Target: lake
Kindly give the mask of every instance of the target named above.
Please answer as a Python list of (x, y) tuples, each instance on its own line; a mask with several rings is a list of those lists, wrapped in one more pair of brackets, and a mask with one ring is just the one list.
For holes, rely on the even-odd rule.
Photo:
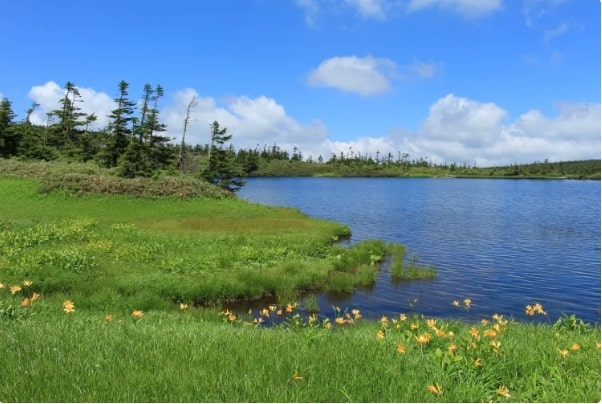
[[(601, 217), (600, 181), (418, 178), (249, 178), (247, 184), (237, 194), (243, 199), (268, 205), (294, 207), (313, 217), (333, 220), (348, 225), (352, 232), (351, 243), (367, 239), (380, 239), (405, 245), (408, 251), (407, 257), (417, 256), (419, 263), (432, 266), (437, 270), (437, 279), (393, 283), (389, 270), (382, 268), (373, 287), (357, 290), (351, 295), (321, 295), (318, 299), (321, 312), (333, 312), (332, 306), (360, 309), (365, 317), (374, 318), (412, 312), (434, 317), (480, 319), (498, 313), (520, 320), (555, 321), (564, 313), (574, 315), (589, 322), (600, 323)], [(549, 316), (526, 317), (525, 305), (542, 303)], [(473, 300), (470, 311), (452, 306), (450, 302), (467, 298)]]

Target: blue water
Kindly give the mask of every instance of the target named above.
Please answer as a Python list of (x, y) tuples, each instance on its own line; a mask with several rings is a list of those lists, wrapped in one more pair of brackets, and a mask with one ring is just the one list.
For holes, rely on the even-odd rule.
[[(243, 199), (269, 205), (295, 207), (310, 216), (333, 220), (348, 225), (352, 232), (351, 243), (367, 239), (378, 239), (405, 244), (409, 257), (416, 255), (422, 264), (434, 266), (438, 275), (436, 279), (427, 281), (393, 282), (387, 268), (382, 269), (374, 286), (344, 296), (324, 295), (319, 297), (320, 311), (332, 311), (332, 306), (360, 309), (366, 318), (414, 312), (429, 316), (479, 319), (496, 313), (522, 320), (533, 320), (524, 313), (526, 304), (541, 303), (550, 318), (539, 316), (536, 321), (556, 321), (562, 313), (573, 314), (589, 322), (600, 322), (601, 218), (600, 216), (600, 181), (542, 180), (375, 178), (251, 178), (238, 195)], [(470, 311), (452, 306), (450, 302), (467, 298), (473, 300)]]

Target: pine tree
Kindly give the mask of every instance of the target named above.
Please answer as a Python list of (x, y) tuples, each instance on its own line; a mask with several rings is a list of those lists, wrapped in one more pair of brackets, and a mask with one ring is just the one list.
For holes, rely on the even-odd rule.
[(214, 121), (211, 125), (211, 142), (207, 165), (201, 174), (206, 180), (224, 189), (234, 192), (238, 191), (245, 184), (243, 171), (236, 161), (236, 155), (232, 146), (225, 148), (226, 142), (231, 141), (232, 135), (227, 135), (227, 128), (220, 129), (218, 121)]
[(17, 134), (14, 130), (13, 121), (16, 116), (12, 109), (11, 103), (7, 98), (2, 98), (0, 105), (0, 157), (7, 158), (12, 155), (16, 154), (18, 145), (18, 138)]
[(53, 144), (58, 147), (64, 146), (73, 147), (77, 146), (79, 142), (79, 132), (77, 128), (86, 124), (83, 118), (86, 114), (81, 112), (81, 108), (76, 103), (83, 102), (82, 98), (77, 88), (74, 83), (68, 81), (64, 88), (65, 96), (58, 102), (63, 106), (56, 110), (52, 111), (54, 117), (58, 118), (58, 122), (53, 126), (52, 131), (54, 135)]
[(119, 97), (114, 100), (117, 104), (117, 108), (110, 113), (109, 117), (111, 120), (108, 129), (109, 140), (102, 158), (108, 167), (113, 167), (117, 166), (120, 157), (125, 151), (129, 143), (133, 133), (133, 127), (134, 119), (133, 115), (135, 103), (128, 98), (128, 90), (129, 84), (123, 80), (118, 84), (119, 92)]

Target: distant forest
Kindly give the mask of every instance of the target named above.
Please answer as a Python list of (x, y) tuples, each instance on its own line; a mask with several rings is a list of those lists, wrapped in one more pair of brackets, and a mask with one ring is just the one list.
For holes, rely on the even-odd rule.
[(98, 116), (83, 113), (80, 106), (83, 101), (76, 86), (69, 81), (64, 88), (64, 97), (59, 100), (59, 108), (46, 114), (48, 119), (44, 125), (33, 125), (29, 118), (39, 105), (33, 104), (22, 121), (16, 121), (11, 102), (5, 98), (0, 101), (0, 157), (24, 160), (36, 160), (72, 162), (95, 162), (100, 166), (114, 170), (115, 175), (128, 178), (183, 174), (192, 175), (215, 182), (224, 177), (228, 179), (227, 188), (239, 178), (250, 176), (329, 176), (386, 177), (418, 176), (435, 177), (541, 178), (600, 179), (601, 160), (553, 162), (547, 161), (486, 168), (453, 163), (435, 164), (421, 157), (416, 159), (406, 153), (378, 153), (374, 156), (348, 151), (317, 158), (305, 158), (302, 151), (296, 148), (289, 152), (275, 145), (266, 145), (261, 148), (235, 150), (231, 142), (231, 136), (214, 121), (210, 145), (188, 145), (185, 139), (190, 114), (196, 103), (194, 97), (189, 103), (180, 141), (175, 144), (165, 135), (166, 125), (161, 123), (158, 106), (163, 94), (162, 86), (145, 85), (139, 101), (133, 101), (128, 94), (129, 84), (123, 81), (118, 84), (118, 97), (114, 99), (117, 108), (110, 113), (108, 127), (98, 130), (91, 129)]

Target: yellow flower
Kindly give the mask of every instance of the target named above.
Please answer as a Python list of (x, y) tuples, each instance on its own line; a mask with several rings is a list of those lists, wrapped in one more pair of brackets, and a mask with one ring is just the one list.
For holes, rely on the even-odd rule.
[(404, 314), (400, 314), (399, 316), (399, 320), (403, 322), (407, 320), (407, 316)]
[(411, 330), (415, 330), (419, 328), (420, 327), (416, 324), (414, 323), (410, 325)]
[(276, 314), (279, 316), (281, 316), (283, 313), (282, 309), (280, 309), (276, 311)]
[(105, 321), (110, 322), (113, 320), (113, 315), (109, 314), (108, 314), (106, 315), (105, 316)]
[(294, 306), (290, 303), (286, 305), (285, 310), (287, 313), (291, 313), (294, 309)]
[(566, 349), (562, 350), (558, 349), (558, 351), (561, 357), (563, 357), (563, 358), (568, 356), (569, 354), (569, 350)]
[(455, 333), (453, 331), (449, 331), (447, 335), (448, 335), (449, 338), (453, 338), (455, 337)]
[(30, 307), (31, 303), (30, 299), (29, 298), (25, 298), (21, 303), (21, 307), (28, 308), (26, 307)]
[(13, 294), (13, 295), (22, 290), (20, 286), (19, 285), (15, 285), (10, 287), (11, 294)]
[(31, 300), (32, 302), (38, 300), (40, 296), (40, 294), (39, 294), (35, 292), (34, 292), (31, 298)]
[(356, 320), (361, 318), (362, 316), (360, 312), (361, 311), (357, 309), (353, 309), (355, 310), (352, 310), (352, 314), (353, 314)]
[(544, 315), (548, 314), (544, 311), (542, 305), (538, 303), (537, 303), (533, 306), (533, 310), (539, 314)]
[(71, 313), (75, 311), (75, 307), (73, 303), (69, 300), (67, 300), (63, 302), (63, 310), (67, 313)]
[(529, 305), (527, 305), (525, 309), (525, 313), (529, 316), (533, 316), (535, 313), (533, 306)]
[(469, 309), (471, 304), (471, 299), (467, 298), (463, 300), (464, 306), (467, 308), (465, 309)]
[(425, 333), (419, 336), (415, 336), (415, 338), (420, 345), (422, 345), (428, 343), (431, 339), (431, 337), (429, 333)]
[(489, 325), (489, 321), (487, 319), (483, 319), (482, 318), (481, 323), (483, 326), (487, 326)]
[(382, 339), (385, 338), (385, 335), (383, 331), (382, 330), (378, 330), (376, 334), (376, 335), (378, 339)]
[(324, 326), (326, 329), (330, 329), (332, 328), (332, 324), (330, 322), (326, 322), (324, 325)]
[(442, 330), (435, 328), (432, 329), (436, 332), (437, 337), (442, 338), (446, 336), (446, 333)]
[(580, 344), (576, 343), (574, 343), (571, 347), (570, 349), (573, 351), (577, 351), (581, 349), (581, 348)]
[(6, 288), (4, 287), (6, 286), (2, 283), (0, 283), (0, 289)]
[(495, 330), (491, 329), (488, 329), (484, 331), (483, 334), (484, 335), (490, 338), (493, 338), (497, 336), (497, 332)]
[(335, 320), (336, 323), (340, 325), (344, 324), (345, 323), (345, 319), (342, 317), (337, 317)]
[(404, 344), (398, 344), (397, 347), (397, 351), (400, 353), (405, 353), (406, 349), (406, 348)]
[(315, 322), (316, 320), (317, 322), (317, 315), (314, 313), (312, 313), (308, 318), (308, 323), (311, 324)]
[(493, 317), (492, 318), (498, 322), (498, 324), (503, 325), (507, 324), (508, 321), (503, 319), (503, 315), (495, 314), (491, 316)]
[(482, 362), (481, 358), (477, 358), (474, 362), (475, 366), (478, 367), (482, 367)]
[(132, 314), (130, 315), (135, 319), (140, 319), (143, 315), (143, 311), (141, 310), (133, 310)]
[(229, 322), (233, 322), (236, 321), (237, 318), (235, 314), (233, 313), (231, 313), (227, 318), (227, 319)]
[(258, 324), (264, 323), (262, 322), (264, 321), (263, 318), (259, 317), (260, 318), (255, 318), (253, 321), (253, 323)]
[(460, 304), (458, 300), (455, 300), (451, 303), (453, 306), (460, 307)]
[(597, 341), (595, 344), (595, 345), (597, 349), (601, 349), (601, 345), (600, 341)]
[(497, 341), (491, 341), (489, 345), (492, 346), (495, 352), (498, 353), (501, 346), (501, 342)]
[(434, 328), (436, 324), (436, 320), (434, 319), (428, 319), (426, 320), (427, 326), (427, 327), (432, 328)]
[(473, 326), (470, 330), (470, 333), (473, 338), (477, 338), (479, 335), (479, 331), (474, 327)]
[(270, 305), (269, 308), (269, 310), (273, 312), (277, 310), (277, 306), (275, 305)]
[(180, 303), (179, 307), (181, 311), (182, 310), (183, 312), (183, 310), (187, 310), (189, 308), (188, 304)]
[(382, 316), (380, 320), (381, 324), (386, 326), (389, 322), (389, 320), (387, 316)]
[(295, 371), (293, 375), (291, 377), (292, 380), (303, 380), (303, 377), (299, 375), (299, 372), (297, 371)]
[(448, 351), (451, 353), (454, 353), (458, 348), (458, 346), (454, 343), (450, 343), (448, 347)]
[(510, 398), (510, 396), (508, 388), (503, 385), (500, 385), (497, 390), (497, 394), (505, 398)]
[(443, 392), (441, 387), (438, 383), (434, 383), (436, 384), (430, 385), (427, 387), (429, 391), (436, 395), (441, 395)]
[(262, 315), (265, 317), (269, 317), (270, 316), (269, 311), (269, 310), (265, 308), (261, 310), (260, 313)]
[(32, 284), (33, 283), (29, 280), (24, 280), (23, 283), (24, 286), (27, 287), (31, 286)]

